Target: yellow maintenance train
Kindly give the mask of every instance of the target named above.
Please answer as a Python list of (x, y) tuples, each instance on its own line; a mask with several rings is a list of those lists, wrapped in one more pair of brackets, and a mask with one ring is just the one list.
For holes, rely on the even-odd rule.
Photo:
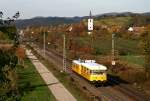
[(107, 67), (102, 65), (95, 62), (95, 60), (82, 60), (78, 59), (80, 60), (73, 60), (72, 63), (72, 70), (89, 81), (93, 83), (103, 83), (107, 81), (107, 75), (106, 70), (107, 72)]

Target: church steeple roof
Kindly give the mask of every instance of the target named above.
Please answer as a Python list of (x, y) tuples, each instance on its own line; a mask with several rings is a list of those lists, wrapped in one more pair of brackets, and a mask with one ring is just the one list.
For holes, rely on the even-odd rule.
[(92, 14), (90, 9), (89, 19), (90, 18), (92, 18)]

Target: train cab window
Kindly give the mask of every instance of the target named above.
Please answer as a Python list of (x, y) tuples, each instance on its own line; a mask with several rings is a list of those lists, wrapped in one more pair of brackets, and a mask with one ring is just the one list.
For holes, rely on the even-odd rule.
[(86, 68), (84, 68), (84, 73), (86, 73)]
[(88, 70), (87, 67), (85, 73), (88, 74)]
[(90, 74), (90, 70), (88, 68), (87, 73), (88, 74)]
[(84, 70), (84, 68), (85, 67), (81, 66), (81, 69)]
[(90, 74), (92, 74), (92, 70), (90, 70)]
[(73, 64), (73, 68), (77, 69), (79, 66), (78, 64)]
[(85, 67), (81, 66), (81, 71), (84, 72), (84, 68)]

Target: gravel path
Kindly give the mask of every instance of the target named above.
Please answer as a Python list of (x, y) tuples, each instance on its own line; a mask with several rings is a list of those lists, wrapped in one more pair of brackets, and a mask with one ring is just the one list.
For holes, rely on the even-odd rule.
[(37, 70), (47, 85), (48, 87), (51, 91), (55, 97), (57, 101), (77, 101), (71, 94), (59, 81), (44, 65), (37, 59), (37, 57), (32, 54), (31, 51), (27, 50), (26, 49), (26, 54), (31, 61), (34, 65)]

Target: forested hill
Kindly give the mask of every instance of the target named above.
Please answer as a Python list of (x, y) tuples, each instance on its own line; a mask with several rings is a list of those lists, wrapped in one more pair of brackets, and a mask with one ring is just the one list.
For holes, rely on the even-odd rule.
[(22, 28), (28, 26), (42, 26), (53, 25), (64, 24), (77, 23), (81, 21), (82, 17), (69, 17), (71, 18), (67, 17), (34, 17), (36, 18), (29, 19), (19, 20), (16, 22), (17, 26), (17, 27), (21, 27)]
[[(88, 16), (83, 16), (85, 17), (37, 17), (29, 19), (18, 20), (16, 23), (17, 25), (17, 27), (22, 28), (29, 26), (42, 26), (53, 25), (64, 24), (77, 23), (79, 22), (83, 19), (88, 18)], [(96, 15), (93, 17), (99, 19), (107, 17), (123, 17), (127, 16), (125, 17), (130, 16), (143, 16), (150, 17), (150, 13), (149, 12), (145, 13), (133, 13), (129, 12), (119, 13), (113, 12), (115, 13), (108, 13)]]

